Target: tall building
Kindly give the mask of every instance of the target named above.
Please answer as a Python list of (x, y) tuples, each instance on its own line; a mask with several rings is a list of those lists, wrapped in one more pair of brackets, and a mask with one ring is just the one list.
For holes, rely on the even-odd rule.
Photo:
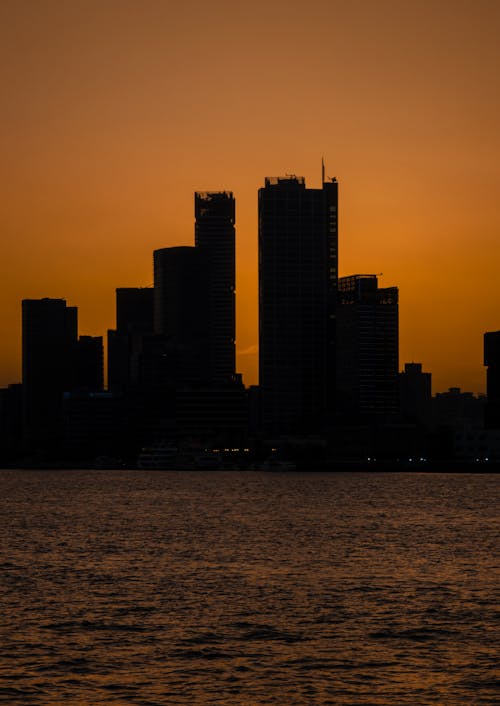
[(195, 245), (205, 256), (208, 268), (209, 284), (208, 302), (209, 306), (209, 362), (211, 383), (215, 386), (222, 386), (232, 383), (235, 377), (235, 200), (231, 192), (195, 192)]
[(484, 415), (484, 421), (486, 429), (500, 429), (500, 330), (493, 332), (488, 332), (484, 334), (484, 365), (487, 366), (487, 400)]
[(154, 327), (154, 288), (116, 288), (116, 329), (108, 331), (108, 386), (109, 390), (118, 394), (122, 394), (132, 386), (137, 385), (139, 359), (142, 347), (142, 339), (144, 335), (153, 333)]
[(90, 392), (99, 392), (103, 390), (104, 383), (103, 374), (103, 340), (102, 336), (97, 337), (87, 336), (80, 336), (76, 346), (75, 377), (73, 388), (75, 390)]
[(338, 279), (337, 331), (338, 340), (337, 351), (337, 415), (342, 420), (388, 418), (399, 413), (398, 358), (398, 291), (397, 287), (379, 288), (377, 275), (354, 275)]
[(338, 269), (338, 186), (335, 179), (323, 183), (321, 189), (307, 189), (304, 178), (289, 175), (284, 177), (267, 177), (259, 193), (259, 375), (262, 400), (262, 421), (264, 433), (273, 435), (318, 433), (327, 420), (333, 404), (335, 380), (335, 311)]
[(22, 448), (23, 426), (23, 409), (22, 384), (12, 384), (5, 388), (0, 388), (0, 467), (11, 467), (11, 464), (21, 452)]
[[(209, 336), (212, 323), (210, 318), (209, 275), (207, 259), (204, 252), (197, 247), (181, 246), (161, 249), (154, 251), (154, 331), (157, 338), (152, 347), (151, 364), (157, 367), (161, 364), (174, 385), (179, 386), (185, 385), (208, 386), (210, 382), (210, 349)], [(159, 354), (164, 362), (158, 360)]]
[(140, 287), (135, 288), (116, 288), (116, 325), (118, 333), (149, 333), (153, 331), (153, 319), (154, 291), (152, 287)]
[(64, 392), (73, 388), (75, 383), (75, 354), (77, 342), (77, 307), (67, 307), (65, 299), (53, 299), (46, 298), (37, 300), (22, 300), (22, 357), (24, 437), (27, 450), (32, 451), (57, 445), (61, 432), (62, 398)]
[(406, 363), (404, 371), (399, 374), (400, 397), (400, 409), (401, 415), (404, 420), (417, 423), (423, 426), (429, 426), (431, 422), (431, 401), (432, 397), (431, 388), (431, 373), (423, 372), (421, 363)]

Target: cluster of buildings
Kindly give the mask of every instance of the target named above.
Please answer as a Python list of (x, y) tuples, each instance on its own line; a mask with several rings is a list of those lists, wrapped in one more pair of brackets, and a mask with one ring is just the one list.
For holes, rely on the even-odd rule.
[(423, 372), (420, 364), (410, 362), (400, 374), (398, 355), (398, 287), (380, 287), (376, 274), (338, 275), (338, 183), (323, 174), (321, 189), (307, 189), (304, 178), (291, 175), (267, 179), (259, 192), (259, 385), (245, 388), (235, 365), (235, 200), (231, 192), (196, 192), (194, 246), (168, 247), (153, 252), (154, 286), (147, 288), (120, 288), (116, 290), (116, 328), (108, 331), (107, 386), (104, 390), (103, 338), (78, 335), (77, 309), (59, 298), (22, 301), (22, 383), (0, 390), (0, 464), (87, 463), (110, 457), (132, 466), (143, 448), (166, 442), (178, 448), (196, 448), (226, 454), (229, 463), (241, 465), (273, 453), (305, 466), (332, 467), (339, 463), (424, 463), (430, 460), (490, 461), (500, 456), (500, 331), (485, 334), (488, 398), (460, 392), (458, 387), (432, 397), (430, 373)]

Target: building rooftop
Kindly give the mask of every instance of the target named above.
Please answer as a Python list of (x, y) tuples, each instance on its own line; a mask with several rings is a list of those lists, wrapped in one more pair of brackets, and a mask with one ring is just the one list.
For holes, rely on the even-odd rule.
[(282, 185), (285, 186), (296, 185), (301, 187), (305, 187), (305, 177), (299, 176), (299, 177), (293, 174), (286, 174), (288, 175), (277, 177), (265, 177), (265, 187), (274, 186), (278, 186)]

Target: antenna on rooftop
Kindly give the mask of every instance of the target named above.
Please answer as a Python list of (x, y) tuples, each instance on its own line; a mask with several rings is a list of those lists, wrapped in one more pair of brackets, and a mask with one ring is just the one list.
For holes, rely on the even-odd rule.
[(323, 156), (321, 160), (322, 170), (322, 184), (326, 183), (325, 182), (325, 167), (324, 160)]

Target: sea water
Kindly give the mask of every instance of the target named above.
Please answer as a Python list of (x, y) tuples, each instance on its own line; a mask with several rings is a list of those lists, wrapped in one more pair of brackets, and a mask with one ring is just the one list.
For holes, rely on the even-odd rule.
[(282, 706), (311, 704), (393, 706), (496, 704), (499, 696), (498, 650), (499, 644), (498, 475), (453, 474), (77, 471), (0, 471), (0, 701), (10, 704), (132, 705), (203, 704), (233, 705), (275, 704)]

